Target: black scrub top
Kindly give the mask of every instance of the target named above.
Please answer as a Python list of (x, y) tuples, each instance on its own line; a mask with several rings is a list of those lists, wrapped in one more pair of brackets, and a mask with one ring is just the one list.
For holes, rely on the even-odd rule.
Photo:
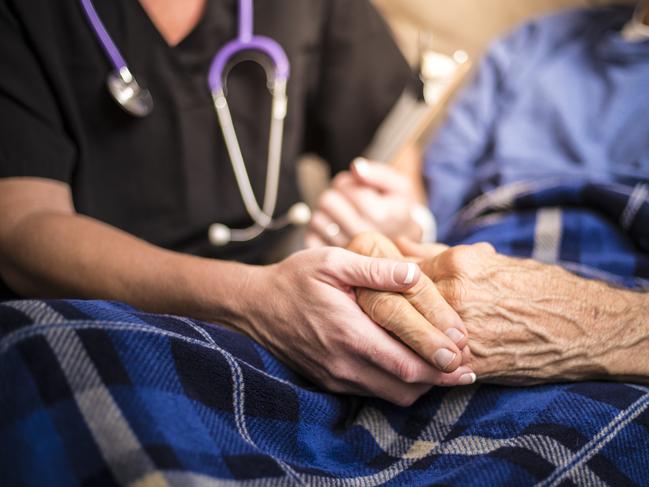
[[(77, 0), (0, 0), (0, 177), (30, 176), (59, 180), (71, 185), (76, 212), (93, 217), (162, 247), (209, 257), (257, 262), (276, 236), (269, 232), (254, 241), (218, 249), (210, 245), (206, 235), (211, 224), (219, 221), (237, 229), (252, 224), (245, 210), (227, 154), (207, 84), (208, 67), (219, 48), (236, 36), (238, 2), (234, 0), (208, 0), (202, 20), (175, 48), (168, 45), (137, 0), (94, 0), (97, 12), (140, 83), (150, 89), (156, 105), (152, 114), (142, 120), (128, 115), (110, 98), (105, 80), (112, 69)], [(256, 0), (254, 14), (254, 34), (272, 37), (286, 50), (291, 64), (291, 77), (288, 85), (289, 109), (286, 123), (277, 214), (282, 214), (299, 199), (294, 164), (301, 153), (315, 152), (329, 162), (334, 173), (344, 169), (364, 148), (412, 76), (381, 17), (367, 0)], [(258, 201), (263, 201), (271, 104), (262, 68), (246, 61), (233, 69), (226, 84), (235, 126)]]

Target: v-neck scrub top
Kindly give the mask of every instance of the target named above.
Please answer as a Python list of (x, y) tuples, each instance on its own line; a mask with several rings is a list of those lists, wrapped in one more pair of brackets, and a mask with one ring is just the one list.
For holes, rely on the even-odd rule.
[[(217, 51), (237, 35), (238, 2), (231, 0), (208, 0), (201, 21), (175, 48), (168, 45), (137, 0), (94, 0), (97, 12), (140, 83), (151, 91), (156, 107), (151, 115), (140, 120), (127, 114), (110, 98), (105, 81), (112, 68), (85, 18), (78, 0), (0, 0), (0, 177), (40, 177), (66, 182), (71, 186), (76, 211), (112, 225), (162, 247), (209, 257), (257, 262), (274, 237), (271, 233), (250, 243), (216, 249), (207, 242), (208, 227), (217, 221), (239, 229), (252, 223), (245, 210), (224, 144), (207, 83), (208, 68)], [(292, 68), (288, 88), (289, 110), (286, 122), (277, 214), (282, 214), (300, 199), (296, 182), (295, 161), (301, 153), (316, 152), (329, 162), (334, 173), (343, 169), (367, 146), (376, 129), (411, 79), (411, 73), (380, 16), (366, 0), (256, 0), (254, 14), (254, 34), (273, 37), (287, 52)], [(258, 200), (263, 201), (266, 172), (271, 98), (266, 88), (265, 74), (258, 65), (244, 61), (230, 72), (227, 93), (250, 178)]]

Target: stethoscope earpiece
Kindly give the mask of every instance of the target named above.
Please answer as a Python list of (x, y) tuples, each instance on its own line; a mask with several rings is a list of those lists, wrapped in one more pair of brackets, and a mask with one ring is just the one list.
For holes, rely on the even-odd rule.
[(223, 224), (215, 223), (210, 226), (208, 232), (208, 237), (211, 244), (217, 247), (222, 247), (228, 244), (232, 241), (232, 232), (229, 227)]
[(308, 224), (311, 220), (312, 216), (312, 212), (308, 205), (304, 202), (300, 202), (293, 205), (290, 209), (288, 213), (288, 218), (291, 224), (298, 226), (303, 226)]

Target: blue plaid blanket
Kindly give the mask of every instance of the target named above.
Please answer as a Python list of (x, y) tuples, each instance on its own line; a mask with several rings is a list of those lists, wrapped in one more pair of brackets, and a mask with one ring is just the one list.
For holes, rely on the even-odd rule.
[[(529, 485), (649, 485), (649, 388), (631, 384), (582, 383), (521, 388), (486, 386), (433, 390), (407, 410), (375, 399), (360, 399), (322, 393), (279, 362), (253, 341), (225, 328), (180, 317), (146, 314), (119, 303), (76, 301), (19, 301), (0, 303), (0, 485), (169, 485), (173, 486), (268, 485), (451, 485), (474, 486)], [(457, 221), (456, 243), (489, 239), (503, 252), (567, 264), (577, 272), (640, 288), (648, 282), (649, 212), (646, 187), (626, 188), (580, 184), (520, 185), (487, 195), (468, 208)]]

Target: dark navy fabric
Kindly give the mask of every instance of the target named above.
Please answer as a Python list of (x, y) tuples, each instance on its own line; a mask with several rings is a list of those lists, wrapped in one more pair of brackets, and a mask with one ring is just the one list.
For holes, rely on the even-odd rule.
[[(512, 388), (483, 385), (451, 389), (435, 388), (410, 408), (400, 408), (377, 399), (360, 399), (323, 393), (294, 373), (252, 340), (228, 329), (179, 317), (147, 314), (118, 303), (77, 301), (13, 301), (0, 304), (0, 484), (9, 486), (128, 485), (215, 486), (226, 485), (315, 485), (334, 486), (411, 485), (512, 486), (533, 485), (649, 485), (649, 388), (640, 385), (597, 382)], [(558, 263), (583, 274), (640, 289), (649, 281), (649, 206), (647, 186), (626, 187), (545, 181), (508, 186), (485, 195), (464, 210), (454, 233), (458, 243), (490, 240), (500, 251), (518, 256), (557, 255)]]
[(429, 188), (430, 205), (438, 220), (441, 238), (445, 238), (453, 225), (453, 216), (471, 199), (503, 185), (542, 178), (567, 177), (599, 183), (620, 183), (630, 185), (649, 180), (649, 125), (646, 120), (649, 109), (649, 41), (626, 42), (619, 31), (632, 16), (633, 7), (610, 7), (606, 8), (572, 10), (533, 20), (494, 44), (481, 64), (475, 79), (461, 95), (427, 152), (425, 170)]
[(378, 400), (366, 399), (353, 408), (352, 398), (327, 394), (305, 386), (304, 381), (247, 338), (217, 326), (182, 319), (186, 330), (171, 331), (161, 326), (160, 317), (149, 323), (150, 315), (107, 302), (66, 302), (66, 306), (101, 318), (85, 319), (56, 312), (54, 302), (18, 302), (1, 303), (0, 311), (21, 312), (32, 323), (3, 336), (0, 347), (0, 476), (3, 486), (137, 485), (458, 485), (481, 486), (526, 485), (649, 485), (649, 388), (631, 384), (589, 383), (543, 386), (517, 389), (491, 386), (433, 390), (408, 410)]

